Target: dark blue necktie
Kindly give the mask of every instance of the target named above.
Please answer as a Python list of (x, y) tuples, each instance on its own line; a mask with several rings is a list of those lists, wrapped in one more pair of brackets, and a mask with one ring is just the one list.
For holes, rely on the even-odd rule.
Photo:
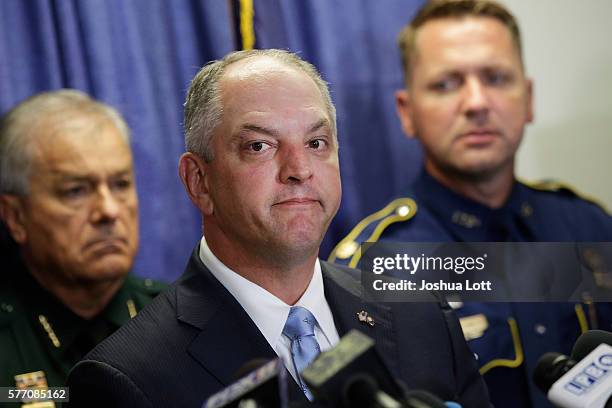
[(315, 358), (320, 352), (320, 347), (314, 335), (314, 327), (317, 321), (309, 310), (299, 306), (293, 306), (290, 310), (283, 332), (291, 341), (291, 352), (294, 365), (300, 386), (308, 399), (312, 401), (313, 397), (303, 380), (300, 374)]

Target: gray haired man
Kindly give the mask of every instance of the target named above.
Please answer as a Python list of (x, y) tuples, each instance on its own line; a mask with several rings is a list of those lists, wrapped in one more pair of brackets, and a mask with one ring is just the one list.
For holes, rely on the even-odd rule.
[(36, 95), (24, 101), (5, 114), (0, 124), (0, 215), (15, 245), (9, 243), (12, 253), (3, 260), (0, 281), (0, 386), (63, 386), (70, 368), (98, 343), (131, 318), (161, 290), (160, 284), (128, 276), (138, 247), (138, 207), (127, 124), (116, 110), (75, 90), (60, 90)]
[[(69, 377), (72, 406), (148, 407), (155, 406), (199, 406), (212, 394), (235, 381), (236, 372), (248, 361), (280, 357), (290, 375), (289, 399), (304, 402), (314, 397), (301, 377), (301, 371), (321, 351), (333, 347), (342, 335), (355, 328), (380, 341), (378, 348), (395, 376), (412, 388), (425, 389), (447, 399), (459, 400), (471, 407), (488, 406), (486, 389), (460, 331), (456, 317), (441, 303), (379, 305), (363, 303), (357, 272), (318, 260), (320, 242), (339, 206), (341, 193), (335, 115), (327, 87), (313, 66), (293, 54), (278, 49), (235, 52), (204, 67), (193, 79), (185, 107), (187, 152), (181, 158), (178, 169), (188, 195), (203, 216), (203, 236), (196, 247), (182, 277), (129, 324), (99, 346), (74, 368)], [(374, 325), (359, 321), (358, 312), (367, 313)]]

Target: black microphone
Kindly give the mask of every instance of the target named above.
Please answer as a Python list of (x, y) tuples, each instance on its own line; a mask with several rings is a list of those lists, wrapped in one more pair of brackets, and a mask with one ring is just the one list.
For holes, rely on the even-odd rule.
[(359, 373), (354, 375), (348, 380), (343, 388), (341, 395), (344, 406), (359, 408), (401, 408), (402, 404), (384, 392), (380, 390), (377, 381), (371, 376), (364, 373)]
[(581, 335), (574, 345), (571, 357), (566, 356), (559, 353), (545, 353), (538, 362), (534, 374), (534, 382), (547, 395), (549, 400), (561, 407), (574, 408), (605, 408), (612, 408), (612, 333), (599, 330), (592, 330)]
[[(367, 336), (353, 329), (348, 334), (341, 338), (340, 342), (333, 348), (320, 354), (302, 373), (302, 377), (317, 401), (326, 406), (337, 407), (348, 407), (352, 405), (346, 405), (343, 396), (343, 390), (349, 386), (351, 377), (356, 374), (367, 373), (376, 379), (375, 387), (389, 395), (393, 399), (398, 400), (403, 397), (403, 389), (394, 379), (386, 368), (378, 353), (374, 349), (374, 341)], [(353, 390), (358, 387), (348, 387)]]
[(401, 401), (396, 400), (384, 392), (380, 390), (376, 381), (372, 376), (364, 373), (359, 373), (352, 376), (348, 381), (342, 392), (343, 402), (345, 406), (360, 408), (447, 408), (443, 401), (428, 392), (419, 390), (412, 391), (408, 391)]
[(271, 361), (269, 358), (255, 358), (245, 363), (234, 373), (233, 380), (237, 381), (244, 377), (253, 371), (254, 371), (267, 364)]
[(340, 340), (334, 348), (320, 354), (311, 365), (302, 372), (302, 377), (315, 397), (316, 402), (328, 407), (377, 408), (446, 408), (445, 403), (425, 391), (406, 393), (404, 389), (392, 376), (374, 347), (374, 341), (360, 332), (352, 330)]
[(536, 365), (534, 371), (533, 380), (536, 385), (542, 392), (547, 393), (553, 384), (576, 365), (576, 361), (567, 356), (560, 353), (552, 352), (548, 352), (541, 356)]
[(571, 357), (558, 353), (552, 352), (546, 353), (540, 357), (535, 368), (533, 379), (537, 387), (546, 394), (553, 384), (564, 375), (580, 361), (594, 350), (599, 344), (607, 344), (612, 346), (612, 333), (601, 330), (589, 330), (581, 335), (577, 340), (572, 350)]
[(277, 358), (261, 365), (261, 360), (255, 360), (246, 364), (238, 373), (244, 372), (247, 368), (259, 365), (261, 366), (227, 387), (208, 398), (202, 406), (202, 408), (274, 408), (279, 407), (286, 408), (288, 405), (287, 372), (281, 360)]
[(589, 330), (581, 335), (576, 342), (572, 350), (571, 356), (574, 361), (580, 361), (590, 353), (598, 346), (601, 344), (607, 344), (612, 346), (612, 333), (604, 330)]

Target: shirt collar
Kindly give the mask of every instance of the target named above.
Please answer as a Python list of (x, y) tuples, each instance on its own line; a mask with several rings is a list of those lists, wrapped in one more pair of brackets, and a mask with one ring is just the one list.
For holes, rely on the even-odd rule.
[[(199, 255), (203, 263), (215, 277), (234, 297), (251, 318), (273, 349), (280, 339), (291, 305), (287, 304), (263, 288), (245, 278), (225, 265), (215, 256), (207, 245), (205, 237), (202, 237), (200, 245)], [(305, 292), (295, 305), (307, 308), (314, 316), (320, 329), (325, 336), (330, 339), (335, 328), (332, 315), (324, 296), (324, 289), (320, 262), (317, 258), (314, 268), (313, 276)]]
[(459, 240), (472, 241), (482, 240), (487, 241), (495, 238), (488, 235), (491, 226), (501, 222), (514, 223), (516, 219), (526, 218), (525, 211), (531, 207), (525, 196), (523, 187), (518, 182), (514, 182), (510, 196), (501, 208), (493, 209), (457, 193), (443, 185), (422, 169), (414, 185), (414, 192), (418, 200), (434, 214)]

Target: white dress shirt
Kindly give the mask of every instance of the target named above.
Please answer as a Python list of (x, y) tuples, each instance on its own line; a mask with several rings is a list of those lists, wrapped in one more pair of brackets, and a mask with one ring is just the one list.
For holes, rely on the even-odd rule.
[[(263, 288), (241, 276), (224, 265), (212, 252), (208, 246), (204, 237), (202, 236), (199, 255), (204, 264), (221, 284), (233, 295), (250, 317), (270, 345), (281, 359), (294, 379), (298, 382), (295, 368), (292, 361), (290, 346), (291, 342), (289, 338), (282, 334), (291, 306), (287, 304)], [(334, 323), (332, 313), (324, 295), (323, 281), (320, 263), (317, 258), (315, 265), (313, 276), (307, 289), (294, 306), (301, 306), (309, 310), (316, 319), (315, 336), (322, 351), (330, 349), (339, 342), (339, 335)]]

